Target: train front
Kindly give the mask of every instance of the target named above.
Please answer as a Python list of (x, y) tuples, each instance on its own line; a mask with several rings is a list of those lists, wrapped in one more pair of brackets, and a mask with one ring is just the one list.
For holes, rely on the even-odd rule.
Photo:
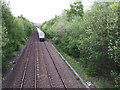
[(39, 34), (39, 37), (40, 41), (45, 41), (45, 36), (44, 32), (41, 31)]
[(40, 40), (41, 41), (45, 41), (45, 33), (38, 28), (37, 27), (38, 36)]

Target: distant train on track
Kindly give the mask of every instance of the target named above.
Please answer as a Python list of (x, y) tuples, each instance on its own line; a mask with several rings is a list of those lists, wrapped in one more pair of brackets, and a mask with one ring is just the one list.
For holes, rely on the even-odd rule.
[(38, 36), (40, 40), (41, 41), (45, 41), (45, 33), (38, 28), (37, 27)]

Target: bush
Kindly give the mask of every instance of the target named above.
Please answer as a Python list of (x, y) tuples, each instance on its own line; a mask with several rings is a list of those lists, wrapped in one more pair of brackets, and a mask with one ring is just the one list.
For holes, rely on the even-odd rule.
[(2, 17), (3, 15), (2, 20), (2, 71), (5, 72), (5, 71), (8, 67), (9, 62), (10, 58), (14, 56), (14, 54), (13, 53), (18, 50), (20, 50), (20, 48), (22, 47), (22, 43), (23, 45), (26, 41), (26, 38), (31, 34), (34, 27), (33, 23), (32, 23), (23, 17), (22, 15), (18, 17), (17, 18), (12, 15), (10, 11), (10, 8), (7, 6), (6, 5), (4, 1), (3, 4), (0, 0), (0, 4), (2, 4)]
[[(112, 82), (114, 82), (115, 87), (119, 87), (120, 83), (119, 77), (120, 71), (120, 59), (119, 61), (120, 55), (120, 30), (118, 26), (119, 26), (119, 19), (120, 11), (118, 7), (119, 7), (119, 2), (110, 2), (112, 3), (104, 2), (95, 2), (92, 7), (91, 10), (85, 12), (80, 14), (81, 15), (75, 14), (77, 13), (74, 8), (74, 4), (70, 6), (72, 6), (70, 10), (65, 10), (61, 16), (57, 16), (57, 17), (49, 21), (44, 23), (41, 27), (46, 33), (48, 37), (49, 38), (61, 49), (66, 53), (73, 56), (74, 58), (78, 59), (78, 60), (83, 67), (87, 73), (88, 75), (102, 77), (111, 79), (111, 70), (112, 70), (117, 74), (112, 78)], [(82, 8), (78, 10), (84, 10)]]

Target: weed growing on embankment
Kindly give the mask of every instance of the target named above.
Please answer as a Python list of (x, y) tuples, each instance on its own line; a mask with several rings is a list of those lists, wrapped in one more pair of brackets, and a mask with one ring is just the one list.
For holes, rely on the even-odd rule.
[[(112, 82), (111, 84), (106, 78), (106, 80), (102, 77), (100, 78), (96, 77), (92, 77), (86, 74), (88, 73), (84, 71), (86, 70), (82, 67), (82, 64), (73, 58), (72, 58), (68, 55), (63, 52), (60, 48), (56, 46), (58, 50), (63, 56), (65, 59), (66, 60), (70, 63), (70, 64), (75, 70), (79, 75), (81, 78), (82, 76), (83, 81), (85, 82), (89, 81), (93, 83), (92, 84), (95, 86), (93, 87), (100, 88), (113, 88)], [(80, 80), (78, 79), (80, 78), (76, 77), (77, 80)]]

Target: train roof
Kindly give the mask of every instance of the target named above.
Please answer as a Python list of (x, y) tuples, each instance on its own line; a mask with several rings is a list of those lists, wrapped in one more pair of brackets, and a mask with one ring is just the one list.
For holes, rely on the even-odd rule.
[(43, 33), (45, 32), (41, 31), (38, 27), (37, 30), (39, 33)]

